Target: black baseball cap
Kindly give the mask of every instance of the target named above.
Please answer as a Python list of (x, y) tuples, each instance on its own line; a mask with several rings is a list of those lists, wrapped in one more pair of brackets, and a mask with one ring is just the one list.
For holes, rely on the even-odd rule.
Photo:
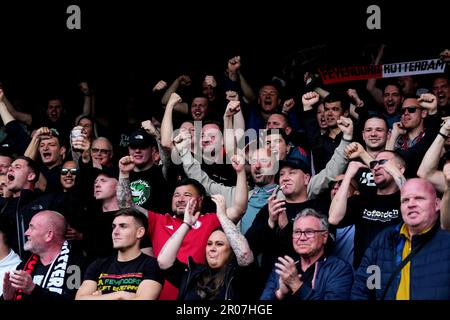
[(129, 137), (129, 139), (128, 146), (132, 148), (146, 148), (154, 146), (157, 147), (157, 143), (154, 137), (151, 136), (145, 129), (141, 128), (133, 132)]

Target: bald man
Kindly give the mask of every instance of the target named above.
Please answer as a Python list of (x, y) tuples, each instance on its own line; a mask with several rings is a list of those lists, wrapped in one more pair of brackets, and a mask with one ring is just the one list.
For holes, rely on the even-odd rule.
[(57, 301), (60, 300), (73, 300), (81, 281), (83, 266), (83, 259), (72, 254), (68, 243), (65, 239), (67, 224), (64, 216), (57, 212), (47, 210), (40, 212), (33, 216), (25, 233), (26, 239), (24, 249), (32, 254), (28, 258), (27, 256), (15, 271), (5, 272), (3, 288), (3, 300), (9, 300)]
[(440, 201), (432, 184), (424, 179), (414, 178), (406, 182), (401, 189), (401, 211), (403, 222), (396, 226), (390, 227), (379, 234), (373, 241), (365, 253), (361, 264), (356, 273), (355, 280), (352, 290), (352, 299), (362, 299), (367, 300), (371, 298), (391, 300), (446, 300), (450, 299), (450, 244), (450, 232), (441, 229), (438, 221), (440, 205)]

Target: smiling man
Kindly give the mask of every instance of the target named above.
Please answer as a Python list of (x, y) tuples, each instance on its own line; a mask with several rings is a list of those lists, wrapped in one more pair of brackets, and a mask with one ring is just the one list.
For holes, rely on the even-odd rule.
[(279, 257), (271, 274), (261, 297), (262, 300), (345, 300), (349, 298), (353, 279), (353, 271), (350, 264), (334, 256), (326, 254), (325, 248), (328, 238), (328, 226), (327, 217), (310, 208), (306, 208), (296, 215), (293, 225), (292, 242), (296, 255)]

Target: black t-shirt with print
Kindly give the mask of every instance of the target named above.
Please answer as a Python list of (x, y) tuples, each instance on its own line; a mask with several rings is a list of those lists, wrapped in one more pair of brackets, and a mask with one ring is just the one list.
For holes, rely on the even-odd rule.
[(367, 193), (351, 197), (348, 199), (346, 216), (337, 227), (355, 224), (354, 250), (354, 268), (358, 267), (365, 252), (374, 238), (383, 230), (389, 226), (399, 224), (402, 220), (400, 210), (400, 192), (389, 195), (378, 195), (375, 193)]
[(162, 173), (161, 167), (154, 165), (149, 169), (139, 172), (132, 171), (130, 174), (130, 185), (133, 201), (137, 205), (149, 210), (156, 212), (166, 212), (171, 206), (171, 199), (172, 193), (169, 186)]
[(97, 290), (101, 291), (103, 294), (112, 293), (118, 291), (124, 291), (136, 293), (138, 287), (143, 280), (153, 280), (162, 284), (164, 280), (163, 275), (155, 258), (142, 253), (136, 258), (130, 261), (122, 262), (117, 260), (117, 254), (105, 259), (98, 259), (91, 264), (88, 268), (85, 275), (84, 280), (91, 280), (97, 282)]

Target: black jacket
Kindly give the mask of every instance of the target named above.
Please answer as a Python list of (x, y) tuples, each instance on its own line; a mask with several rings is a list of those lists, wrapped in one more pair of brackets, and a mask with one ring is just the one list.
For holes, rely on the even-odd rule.
[[(257, 264), (253, 263), (248, 266), (242, 267), (238, 265), (236, 259), (233, 259), (227, 267), (224, 284), (224, 288), (221, 289), (223, 293), (219, 294), (226, 300), (254, 300), (258, 299), (257, 280)], [(176, 260), (173, 266), (166, 270), (166, 274), (167, 280), (175, 286), (179, 288), (178, 300), (187, 300), (188, 295), (196, 290), (196, 284), (204, 272), (208, 272), (208, 267), (203, 264), (196, 264), (190, 256), (188, 259), (188, 266), (177, 260)]]

